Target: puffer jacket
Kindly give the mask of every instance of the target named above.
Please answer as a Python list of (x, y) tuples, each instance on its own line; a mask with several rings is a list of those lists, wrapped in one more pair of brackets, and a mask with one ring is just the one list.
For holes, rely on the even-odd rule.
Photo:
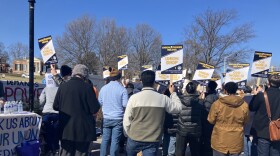
[(215, 150), (225, 154), (229, 153), (230, 154), (238, 154), (243, 150), (243, 146), (244, 132), (243, 128), (249, 117), (249, 112), (248, 105), (241, 97), (233, 95), (229, 95), (221, 98), (214, 102), (214, 103), (211, 107), (208, 117), (208, 121), (212, 124), (214, 124), (214, 127), (211, 138), (211, 147)]
[(185, 94), (181, 96), (180, 97), (182, 104), (182, 110), (179, 115), (178, 128), (177, 133), (182, 136), (199, 137), (201, 136), (202, 122), (202, 113), (203, 107), (201, 103), (199, 101), (199, 95), (191, 94)]
[(178, 120), (179, 114), (175, 113), (177, 114), (170, 114), (166, 112), (165, 116), (164, 127), (164, 133), (171, 134), (171, 135), (176, 133), (178, 128)]

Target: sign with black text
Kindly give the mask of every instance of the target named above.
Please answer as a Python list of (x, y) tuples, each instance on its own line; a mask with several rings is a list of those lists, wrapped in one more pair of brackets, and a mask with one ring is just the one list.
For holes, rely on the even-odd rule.
[(55, 50), (53, 45), (52, 38), (51, 36), (46, 36), (48, 37), (45, 37), (38, 39), (39, 46), (43, 60), (46, 65), (58, 63), (58, 62)]
[(164, 74), (182, 74), (183, 60), (183, 45), (162, 45), (161, 50), (161, 73)]
[(254, 58), (251, 71), (251, 75), (252, 77), (256, 77), (267, 78), (267, 75), (269, 70), (272, 57), (272, 53), (264, 52), (260, 52), (256, 51), (254, 55)]

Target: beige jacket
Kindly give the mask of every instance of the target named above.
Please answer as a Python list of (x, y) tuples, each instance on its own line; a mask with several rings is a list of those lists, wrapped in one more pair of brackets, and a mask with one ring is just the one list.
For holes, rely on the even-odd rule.
[(208, 117), (208, 121), (212, 124), (214, 124), (214, 127), (211, 138), (211, 145), (213, 149), (220, 152), (225, 154), (229, 153), (232, 154), (236, 154), (240, 153), (243, 149), (244, 125), (248, 120), (249, 116), (249, 112), (248, 105), (241, 97), (233, 95), (229, 95), (231, 96), (226, 96), (221, 98), (214, 102), (214, 103), (211, 107)]

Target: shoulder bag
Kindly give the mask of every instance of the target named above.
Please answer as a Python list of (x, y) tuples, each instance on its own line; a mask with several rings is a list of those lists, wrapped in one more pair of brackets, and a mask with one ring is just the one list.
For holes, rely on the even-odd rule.
[(269, 120), (269, 128), (270, 140), (273, 141), (280, 141), (280, 118), (279, 118), (275, 120), (271, 120), (271, 114), (270, 107), (267, 94), (268, 93), (264, 92), (264, 96), (266, 107), (267, 112)]

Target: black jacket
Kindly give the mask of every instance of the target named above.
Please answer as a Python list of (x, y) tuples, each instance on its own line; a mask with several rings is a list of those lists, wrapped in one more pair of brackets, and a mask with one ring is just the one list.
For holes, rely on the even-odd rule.
[[(250, 111), (252, 111), (256, 112), (254, 118), (252, 127), (255, 131), (257, 136), (261, 138), (270, 139), (269, 134), (269, 121), (268, 117), (263, 93), (259, 93), (255, 96), (254, 96), (249, 106)], [(272, 120), (276, 120), (276, 119), (280, 118), (280, 90), (277, 88), (270, 87), (266, 92), (267, 92), (272, 118)]]
[(180, 98), (183, 105), (182, 106), (182, 110), (179, 115), (178, 128), (178, 129), (177, 133), (182, 136), (200, 137), (201, 136), (202, 122), (202, 113), (203, 107), (198, 98), (199, 95), (181, 95)]
[(166, 112), (165, 116), (164, 127), (164, 133), (173, 134), (175, 134), (177, 132), (178, 126), (179, 114), (170, 114)]
[(61, 84), (57, 92), (54, 103), (53, 108), (59, 112), (59, 121), (60, 139), (62, 139), (79, 142), (87, 142), (92, 141), (96, 139), (95, 126), (95, 121), (93, 117), (93, 114), (97, 113), (100, 107), (100, 106), (91, 85), (85, 82), (81, 79), (76, 77), (72, 77), (68, 82)]

